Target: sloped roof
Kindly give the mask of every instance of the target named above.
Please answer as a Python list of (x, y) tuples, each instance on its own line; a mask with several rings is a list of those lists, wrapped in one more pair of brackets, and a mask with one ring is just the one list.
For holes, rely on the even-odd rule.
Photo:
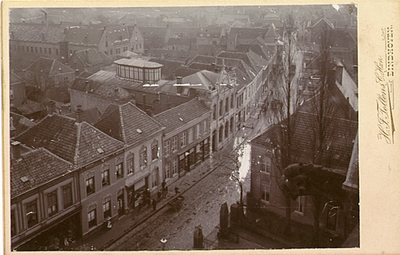
[(74, 67), (75, 62), (79, 61), (86, 67), (94, 66), (99, 65), (108, 65), (112, 63), (113, 61), (111, 58), (102, 52), (100, 52), (96, 49), (91, 48), (89, 49), (81, 50), (77, 51), (73, 54), (68, 62), (68, 64), (71, 68), (75, 68)]
[(261, 35), (262, 36), (263, 36), (267, 33), (268, 29), (267, 28), (263, 28), (241, 27), (234, 27), (229, 30), (228, 39), (231, 40), (235, 38), (236, 36), (239, 38), (244, 38), (249, 39), (254, 38), (254, 39)]
[(15, 83), (20, 83), (24, 82), (24, 80), (13, 72), (11, 70), (10, 75), (10, 85), (17, 84)]
[(185, 77), (183, 77), (182, 82), (183, 83), (196, 84), (201, 84), (201, 86), (197, 87), (196, 88), (196, 89), (200, 89), (211, 90), (220, 79), (222, 74), (213, 72), (207, 70), (203, 70), (195, 73)]
[(116, 44), (125, 43), (129, 42), (130, 37), (129, 33), (128, 28), (127, 26), (114, 26), (110, 27), (106, 27), (104, 31), (105, 40), (112, 45)]
[(103, 35), (104, 31), (104, 29), (94, 29), (76, 28), (72, 28), (67, 30), (65, 37), (65, 41), (67, 41), (71, 44), (84, 45), (98, 46)]
[(58, 61), (57, 60), (43, 57), (41, 57), (38, 59), (27, 68), (26, 71), (37, 73), (46, 74), (51, 76), (63, 73), (74, 73), (74, 70)]
[(155, 62), (160, 64), (162, 65), (161, 69), (162, 77), (167, 77), (172, 75), (175, 70), (181, 67), (184, 63), (185, 62), (180, 61), (176, 61), (164, 59), (154, 58), (149, 59), (149, 61)]
[(146, 141), (151, 138), (157, 132), (161, 132), (163, 128), (160, 123), (155, 120), (133, 104), (131, 102), (121, 105), (110, 105), (106, 110), (99, 121), (94, 125), (107, 134), (124, 143), (130, 145), (138, 144)]
[(65, 34), (63, 29), (51, 26), (40, 25), (26, 24), (10, 24), (10, 39), (15, 40), (33, 42), (57, 43), (64, 41)]
[[(322, 165), (329, 168), (339, 169), (343, 170), (343, 173), (346, 173), (348, 168), (358, 127), (358, 122), (341, 118), (333, 118), (327, 117), (331, 122), (326, 131), (324, 150), (322, 156)], [(317, 115), (305, 112), (298, 112), (293, 115), (295, 125), (292, 140), (292, 151), (293, 161), (308, 163), (313, 162), (315, 153), (314, 146), (316, 142), (315, 134), (314, 133), (316, 129), (316, 116)], [(279, 126), (277, 125), (272, 126), (263, 133), (252, 140), (251, 143), (269, 147), (276, 143), (275, 139), (276, 139)]]
[(35, 123), (24, 116), (13, 112), (10, 112), (10, 123), (13, 127), (15, 132), (15, 135), (17, 135), (28, 129), (30, 127), (31, 127), (35, 125)]
[[(21, 155), (21, 158), (12, 160), (10, 165), (11, 169), (10, 177), (11, 189), (11, 199), (31, 189), (38, 187), (47, 182), (63, 175), (73, 170), (73, 165), (43, 148), (38, 148)], [(25, 182), (22, 180), (27, 179)]]
[[(98, 109), (97, 107), (92, 107), (94, 108), (86, 109), (82, 110), (82, 113), (81, 120), (85, 121), (92, 125), (94, 125), (99, 119), (101, 115), (101, 113)], [(66, 115), (72, 118), (77, 119), (78, 115), (78, 113), (76, 112), (72, 112)]]
[(171, 38), (169, 39), (167, 44), (170, 45), (181, 45), (190, 46), (190, 45), (194, 40), (191, 38)]
[(196, 98), (195, 98), (190, 101), (179, 105), (175, 107), (160, 113), (153, 117), (166, 128), (164, 133), (169, 133), (190, 122), (210, 112), (210, 109), (203, 103)]
[(180, 76), (183, 77), (188, 76), (197, 72), (201, 71), (203, 69), (198, 69), (192, 68), (185, 66), (181, 66), (176, 69), (172, 71), (168, 77), (165, 78), (168, 80), (172, 80), (176, 79), (176, 76)]
[(101, 97), (109, 99), (116, 101), (122, 101), (126, 100), (127, 101), (132, 98), (131, 94), (116, 84), (112, 82), (107, 82), (107, 80), (95, 79), (94, 80), (82, 78), (77, 78), (71, 86), (71, 89), (100, 96)]
[(100, 159), (108, 154), (123, 148), (123, 143), (107, 135), (98, 129), (86, 122), (76, 123), (74, 119), (72, 118), (56, 114), (46, 116), (36, 125), (27, 130), (14, 139), (32, 148), (38, 148), (42, 147), (48, 150), (58, 156), (77, 166), (82, 166)]

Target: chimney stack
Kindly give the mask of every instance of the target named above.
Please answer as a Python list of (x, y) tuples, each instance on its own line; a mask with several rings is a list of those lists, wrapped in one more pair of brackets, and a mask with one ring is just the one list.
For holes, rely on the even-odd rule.
[(56, 109), (56, 106), (54, 101), (50, 101), (48, 105), (48, 109), (46, 110), (48, 110), (48, 114), (53, 115), (51, 114), (55, 113)]
[(177, 80), (176, 83), (178, 84), (182, 84), (182, 76), (177, 76), (176, 79)]
[(12, 141), (14, 142), (11, 142), (11, 158), (13, 159), (17, 159), (21, 158), (21, 153), (20, 142), (16, 141)]
[(76, 116), (76, 121), (77, 123), (81, 123), (83, 118), (83, 114), (82, 105), (77, 105)]

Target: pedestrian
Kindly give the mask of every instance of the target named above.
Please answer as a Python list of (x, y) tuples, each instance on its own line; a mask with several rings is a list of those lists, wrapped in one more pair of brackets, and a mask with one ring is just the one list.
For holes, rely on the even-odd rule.
[(162, 183), (162, 189), (164, 192), (166, 185), (165, 178)]
[(153, 211), (156, 211), (156, 201), (154, 198), (152, 201)]
[(179, 192), (179, 188), (177, 187), (175, 187), (175, 194), (177, 195)]

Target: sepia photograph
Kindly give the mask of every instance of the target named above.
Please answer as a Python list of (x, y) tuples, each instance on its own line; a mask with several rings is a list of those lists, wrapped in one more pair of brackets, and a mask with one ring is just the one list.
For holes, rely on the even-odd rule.
[[(359, 6), (344, 4), (177, 6), (99, 7), (10, 7), (8, 21), (8, 66), (9, 88), (7, 126), (10, 132), (3, 146), (8, 146), (9, 178), (5, 215), (9, 218), (5, 237), (8, 251), (118, 251), (261, 250), (332, 248), (339, 249), (360, 249), (359, 128)], [(385, 106), (393, 112), (394, 83), (388, 85), (388, 93), (377, 98), (378, 119)], [(378, 122), (378, 139), (394, 143), (394, 119), (391, 124)], [(387, 76), (391, 70), (386, 57)]]

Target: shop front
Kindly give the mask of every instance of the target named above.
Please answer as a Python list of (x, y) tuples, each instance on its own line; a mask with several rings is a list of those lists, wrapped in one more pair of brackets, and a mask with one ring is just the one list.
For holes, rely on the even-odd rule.
[(131, 186), (126, 186), (128, 197), (128, 206), (130, 210), (136, 210), (140, 208), (145, 204), (147, 196), (148, 184), (148, 176), (147, 176), (135, 183), (130, 185)]
[(19, 244), (18, 247), (13, 247), (13, 250), (22, 251), (66, 251), (71, 250), (82, 237), (80, 215), (80, 211), (76, 211), (64, 216), (64, 220), (60, 221), (55, 221), (42, 229), (39, 233), (29, 239), (22, 244)]
[(179, 163), (179, 176), (183, 176), (185, 172), (188, 172), (192, 170), (199, 164), (205, 160), (209, 157), (210, 151), (209, 138), (207, 138), (188, 150), (183, 153), (178, 155)]

